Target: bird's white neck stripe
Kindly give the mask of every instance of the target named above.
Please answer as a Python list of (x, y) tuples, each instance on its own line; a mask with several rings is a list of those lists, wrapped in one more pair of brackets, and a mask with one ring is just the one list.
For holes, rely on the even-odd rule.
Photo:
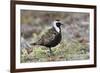
[(59, 33), (60, 32), (60, 28), (55, 25), (54, 26), (55, 30)]

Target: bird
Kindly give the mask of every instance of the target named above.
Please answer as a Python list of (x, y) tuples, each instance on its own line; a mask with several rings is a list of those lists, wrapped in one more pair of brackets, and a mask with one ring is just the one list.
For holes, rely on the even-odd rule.
[(44, 46), (49, 48), (49, 51), (52, 56), (53, 54), (52, 49), (50, 48), (57, 46), (60, 42), (62, 38), (61, 31), (61, 25), (63, 25), (61, 21), (59, 20), (54, 20), (52, 23), (52, 27), (51, 28), (47, 30), (47, 32), (42, 35), (39, 40), (38, 39), (35, 43), (31, 43), (31, 45), (39, 45)]

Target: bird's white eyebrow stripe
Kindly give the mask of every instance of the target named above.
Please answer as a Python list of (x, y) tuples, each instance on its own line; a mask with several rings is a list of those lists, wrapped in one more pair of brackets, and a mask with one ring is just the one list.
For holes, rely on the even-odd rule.
[(60, 28), (58, 27), (54, 24), (53, 27), (54, 25), (55, 30), (59, 33), (60, 32)]

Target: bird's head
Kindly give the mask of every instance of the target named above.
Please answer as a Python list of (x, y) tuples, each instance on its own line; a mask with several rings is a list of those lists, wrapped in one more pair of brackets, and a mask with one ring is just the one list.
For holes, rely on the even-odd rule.
[(61, 21), (60, 20), (56, 20), (53, 22), (53, 26), (60, 27), (62, 25), (63, 25)]
[(61, 21), (60, 20), (56, 20), (53, 22), (53, 26), (56, 30), (58, 33), (60, 30), (60, 26), (63, 25)]

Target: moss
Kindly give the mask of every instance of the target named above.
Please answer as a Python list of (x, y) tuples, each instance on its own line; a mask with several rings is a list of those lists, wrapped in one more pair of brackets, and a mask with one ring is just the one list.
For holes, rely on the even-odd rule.
[[(77, 41), (72, 42), (74, 41), (68, 41), (62, 40), (60, 44), (57, 46), (52, 48), (54, 55), (55, 56), (50, 56), (50, 54), (48, 48), (41, 46), (33, 46), (33, 52), (32, 52), (29, 54), (25, 54), (25, 50), (24, 52), (23, 50), (24, 53), (21, 53), (21, 61), (22, 63), (29, 62), (41, 62), (56, 61), (63, 61), (76, 60), (80, 60), (89, 59), (89, 52), (86, 47), (85, 49), (85, 46), (87, 45), (83, 45)], [(82, 49), (84, 49), (84, 53), (83, 50)], [(26, 49), (21, 49), (24, 50)]]

